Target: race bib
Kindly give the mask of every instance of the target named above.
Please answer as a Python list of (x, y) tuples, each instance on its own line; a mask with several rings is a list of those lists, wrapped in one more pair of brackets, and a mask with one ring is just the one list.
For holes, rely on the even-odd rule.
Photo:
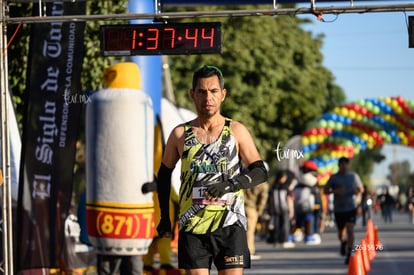
[(216, 200), (208, 200), (205, 196), (204, 194), (208, 187), (208, 185), (204, 185), (206, 186), (197, 186), (193, 187), (192, 194), (193, 203), (195, 204), (208, 205), (222, 205), (222, 206), (226, 205), (230, 205), (232, 204), (234, 199), (232, 198), (234, 197), (232, 193), (229, 193), (225, 194), (220, 198)]

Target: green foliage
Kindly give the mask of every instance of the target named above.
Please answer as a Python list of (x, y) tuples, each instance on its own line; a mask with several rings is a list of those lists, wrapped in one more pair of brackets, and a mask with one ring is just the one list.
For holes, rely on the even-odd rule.
[(323, 57), (321, 53), (322, 37), (313, 38), (311, 33), (304, 31), (300, 26), (306, 22), (290, 16), (259, 16), (251, 17), (220, 18), (223, 30), (223, 46), (221, 54), (205, 55), (179, 55), (169, 57), (172, 78), (177, 104), (187, 108), (193, 108), (188, 94), (194, 69), (204, 64), (211, 64), (222, 68), (225, 79), (225, 85), (229, 93), (222, 110), (223, 114), (243, 123), (251, 130), (262, 156), (270, 163), (274, 163), (275, 159), (274, 151), (279, 141), (282, 145), (291, 137), (304, 131), (309, 123), (313, 121), (327, 111), (344, 102), (345, 97), (341, 89), (335, 84), (333, 75), (322, 65)]
[(400, 187), (401, 191), (405, 192), (408, 188), (410, 186), (411, 182), (410, 176), (412, 176), (411, 171), (411, 166), (409, 161), (408, 160), (404, 160), (400, 162), (393, 162), (388, 166), (389, 172), (388, 176), (387, 177), (393, 185), (397, 185)]
[[(22, 130), (22, 122), (24, 110), (24, 95), (26, 91), (26, 82), (30, 34), (30, 24), (24, 24), (20, 25), (8, 25), (8, 40), (10, 40), (10, 45), (8, 49), (9, 85), (12, 92), (15, 106), (20, 127)], [(102, 57), (100, 52), (99, 31), (99, 26), (103, 24), (115, 24), (121, 22), (111, 21), (106, 22), (100, 21), (89, 21), (85, 24), (83, 69), (81, 75), (81, 82), (84, 91), (92, 92), (97, 90), (102, 87), (103, 68), (109, 65), (124, 61), (123, 57)], [(87, 14), (100, 14), (125, 13), (127, 9), (127, 0), (120, 0), (118, 1), (87, 1)], [(85, 188), (84, 155), (82, 141), (77, 146), (76, 164), (74, 168), (74, 201), (78, 201), (78, 197)], [(19, 3), (10, 5), (10, 17), (20, 17), (31, 16), (32, 12), (32, 4)], [(81, 140), (83, 135), (83, 119), (80, 134)], [(13, 40), (11, 39), (15, 33)]]
[[(13, 95), (14, 102), (17, 112), (20, 128), (24, 110), (24, 94), (26, 90), (26, 82), (30, 34), (30, 24), (16, 25), (8, 25), (7, 34), (10, 45), (8, 49), (9, 79), (9, 85)], [(118, 57), (102, 57), (100, 53), (99, 30), (99, 26), (103, 24), (115, 24), (120, 22), (112, 21), (108, 22), (100, 21), (88, 21), (85, 25), (85, 37), (84, 46), (85, 44), (84, 60), (81, 80), (83, 89), (92, 92), (98, 89), (102, 86), (102, 76), (103, 68), (109, 65), (117, 63), (124, 60), (124, 58)], [(117, 1), (87, 1), (87, 14), (96, 14), (125, 13), (127, 9), (126, 5), (128, 0), (119, 0)], [(32, 15), (32, 4), (22, 3), (10, 4), (10, 17), (24, 17)]]
[[(9, 87), (12, 92), (14, 104), (16, 109), (17, 117), (20, 125), (23, 117), (24, 109), (23, 103), (24, 101), (24, 92), (26, 88), (26, 79), (28, 58), (29, 44), (30, 26), (23, 24), (15, 24), (13, 25), (7, 25), (7, 31), (8, 43), (9, 45), (7, 50), (8, 54), (8, 65)], [(31, 15), (31, 5), (17, 4), (15, 5), (10, 5), (10, 17), (22, 17)]]
[[(83, 63), (83, 67), (81, 80), (83, 89), (89, 91), (95, 91), (102, 87), (103, 69), (109, 65), (115, 64), (126, 60), (124, 57), (102, 57), (100, 50), (100, 44), (99, 31), (100, 25), (122, 23), (124, 24), (128, 22), (106, 21), (87, 21), (85, 27), (85, 39), (84, 43), (85, 47), (85, 57)], [(127, 12), (127, 0), (120, 0), (116, 1), (87, 1), (87, 14), (93, 15), (106, 14), (121, 14)]]
[(374, 168), (374, 164), (383, 161), (385, 158), (385, 156), (381, 154), (382, 146), (380, 147), (376, 147), (372, 149), (368, 149), (359, 153), (358, 155), (354, 156), (352, 160), (351, 165), (352, 170), (356, 172), (360, 177), (363, 183), (367, 185), (370, 190), (372, 188), (370, 180), (370, 176), (372, 173)]
[[(249, 128), (263, 157), (274, 167), (275, 159), (275, 149), (278, 143), (283, 144), (291, 137), (302, 132), (313, 121), (325, 112), (344, 102), (345, 98), (341, 88), (335, 85), (333, 74), (322, 65), (323, 57), (321, 51), (323, 36), (312, 37), (312, 33), (304, 31), (300, 26), (307, 23), (293, 16), (252, 16), (250, 17), (230, 17), (213, 19), (193, 18), (179, 21), (222, 21), (223, 37), (223, 48), (221, 54), (198, 55), (177, 55), (169, 57), (173, 84), (177, 104), (188, 109), (193, 109), (188, 93), (194, 69), (204, 64), (213, 64), (222, 68), (229, 94), (223, 107), (223, 114), (243, 123)], [(102, 73), (105, 66), (125, 60), (118, 57), (102, 57), (100, 53), (99, 36), (99, 26), (103, 24), (114, 24), (119, 23), (114, 21), (107, 22), (87, 21), (85, 28), (85, 55), (81, 80), (83, 89), (92, 92), (100, 88), (102, 84)], [(30, 25), (23, 25), (18, 32), (9, 49), (9, 64), (10, 86), (15, 96), (15, 101), (20, 119), (23, 113), (23, 97), (26, 87), (26, 74)], [(87, 1), (87, 14), (119, 14), (125, 12), (127, 0), (117, 1)], [(11, 8), (11, 16), (27, 16), (31, 14), (31, 4), (17, 4)], [(235, 7), (221, 7), (205, 6), (196, 10), (212, 10), (235, 9)], [(8, 35), (9, 39), (17, 26), (9, 26)], [(244, 9), (259, 8), (242, 6)]]

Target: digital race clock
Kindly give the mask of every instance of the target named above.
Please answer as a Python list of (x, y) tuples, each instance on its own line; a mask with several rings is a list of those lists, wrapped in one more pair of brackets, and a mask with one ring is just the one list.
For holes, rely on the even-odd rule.
[(196, 23), (173, 23), (163, 24), (159, 23), (151, 24), (106, 25), (101, 26), (100, 30), (101, 40), (101, 48), (103, 56), (119, 56), (142, 55), (179, 54), (188, 54), (217, 53), (221, 52), (221, 23), (217, 22), (198, 22)]

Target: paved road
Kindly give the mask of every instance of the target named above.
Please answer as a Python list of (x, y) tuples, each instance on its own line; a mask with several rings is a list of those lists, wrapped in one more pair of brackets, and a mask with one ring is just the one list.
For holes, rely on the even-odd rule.
[(414, 274), (414, 225), (409, 223), (407, 214), (402, 215), (398, 214), (394, 216), (394, 220), (392, 224), (385, 224), (378, 220), (378, 230), (380, 239), (385, 249), (381, 252), (376, 253), (376, 257), (371, 263), (371, 269), (369, 273), (371, 275), (382, 275), (386, 274), (401, 275)]
[[(284, 249), (280, 247), (274, 247), (260, 240), (257, 241), (257, 254), (262, 255), (261, 259), (252, 261), (252, 269), (246, 269), (244, 274), (252, 274), (257, 275), (264, 274), (268, 275), (287, 274), (294, 274), (298, 275), (303, 274), (311, 275), (334, 274), (347, 274), (348, 270), (348, 266), (344, 264), (344, 257), (339, 255), (339, 243), (336, 236), (336, 232), (335, 228), (327, 228), (322, 235), (322, 244), (314, 246), (309, 246), (302, 243), (297, 244), (295, 248)], [(374, 259), (370, 262), (371, 268), (369, 275), (379, 275), (383, 274), (402, 275), (413, 274), (414, 266), (414, 225), (409, 223), (408, 218), (408, 214), (402, 214), (394, 212), (393, 223), (389, 224), (384, 224), (379, 215), (374, 215), (373, 220), (374, 225), (378, 227), (379, 238), (383, 246), (383, 251), (377, 251)], [(365, 236), (366, 230), (358, 220), (356, 228), (356, 242), (359, 243)], [(211, 274), (218, 274), (214, 269)]]

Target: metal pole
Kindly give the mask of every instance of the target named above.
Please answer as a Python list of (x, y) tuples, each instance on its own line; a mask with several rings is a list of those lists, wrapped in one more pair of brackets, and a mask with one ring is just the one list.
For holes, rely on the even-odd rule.
[(393, 12), (405, 12), (414, 11), (414, 4), (410, 3), (411, 4), (381, 5), (373, 5), (345, 7), (319, 7), (314, 9), (310, 8), (291, 8), (236, 10), (207, 11), (173, 12), (145, 13), (104, 14), (102, 15), (79, 15), (57, 16), (44, 16), (10, 17), (6, 19), (6, 23), (13, 24), (23, 23), (25, 24), (36, 23), (59, 22), (66, 22), (70, 21), (75, 22), (86, 21), (119, 20), (162, 20), (190, 18), (212, 18), (227, 17), (250, 16), (264, 16), (287, 15), (313, 14), (317, 13), (324, 14), (353, 14), (370, 13)]
[(166, 94), (165, 97), (169, 100), (175, 104), (176, 103), (175, 98), (174, 91), (171, 79), (171, 75), (169, 65), (168, 56), (164, 55), (163, 54), (162, 59), (163, 76), (164, 80)]
[(1, 84), (0, 103), (1, 113), (0, 111), (1, 123), (1, 161), (3, 174), (2, 197), (2, 217), (3, 221), (2, 225), (3, 235), (3, 260), (4, 274), (13, 274), (13, 248), (12, 213), (11, 190), (11, 173), (9, 124), (7, 103), (9, 94), (8, 82), (7, 47), (7, 25), (5, 21), (7, 9), (7, 5), (6, 0), (2, 0), (0, 4), (1, 11), (0, 12), (0, 46), (1, 50), (0, 55), (0, 80)]

